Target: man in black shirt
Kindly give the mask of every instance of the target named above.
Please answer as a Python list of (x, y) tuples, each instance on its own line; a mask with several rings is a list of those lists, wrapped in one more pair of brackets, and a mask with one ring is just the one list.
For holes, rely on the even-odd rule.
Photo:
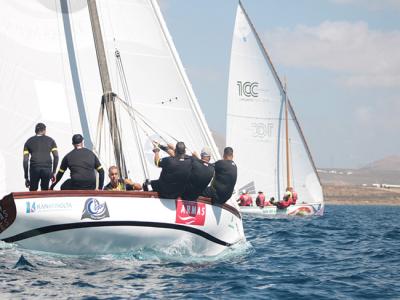
[(224, 150), (223, 160), (217, 161), (214, 166), (215, 168), (215, 173), (210, 187), (209, 187), (203, 192), (203, 196), (212, 198), (213, 202), (217, 204), (222, 204), (226, 202), (232, 195), (237, 178), (237, 167), (233, 160), (233, 149), (230, 147), (226, 147)]
[(99, 174), (99, 182), (98, 189), (101, 190), (104, 183), (104, 171), (96, 155), (91, 151), (83, 146), (83, 137), (79, 134), (75, 134), (72, 138), (72, 142), (74, 149), (65, 156), (62, 161), (56, 177), (56, 181), (51, 185), (50, 189), (54, 188), (56, 184), (60, 181), (67, 168), (69, 168), (71, 179), (66, 180), (61, 186), (61, 190), (92, 190), (96, 189), (96, 182), (95, 169)]
[[(25, 182), (25, 186), (31, 191), (37, 191), (40, 182), (41, 190), (48, 190), (50, 179), (54, 177), (57, 168), (59, 157), (56, 142), (50, 137), (46, 136), (46, 126), (42, 123), (38, 123), (35, 128), (36, 135), (28, 139), (24, 145), (23, 156), (23, 163)], [(30, 157), (29, 178), (28, 175), (29, 155)], [(51, 158), (50, 153), (53, 155), (53, 161)]]
[(151, 185), (153, 190), (159, 192), (160, 197), (163, 198), (176, 199), (182, 195), (187, 184), (191, 171), (191, 158), (185, 155), (186, 149), (184, 142), (177, 142), (175, 149), (175, 156), (171, 157), (167, 157), (160, 159), (159, 151), (161, 150), (157, 147), (152, 150), (155, 154), (154, 159), (155, 164), (162, 169), (159, 179), (151, 181)]
[(208, 147), (204, 147), (201, 151), (200, 160), (194, 152), (191, 158), (192, 160), (192, 169), (189, 181), (186, 187), (183, 195), (183, 199), (188, 200), (196, 200), (202, 193), (207, 187), (213, 177), (214, 173), (214, 166), (210, 163), (211, 155), (211, 151)]

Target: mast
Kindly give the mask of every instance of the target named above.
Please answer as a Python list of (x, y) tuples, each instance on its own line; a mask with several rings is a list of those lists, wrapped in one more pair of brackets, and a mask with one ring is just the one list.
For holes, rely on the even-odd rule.
[(97, 9), (96, 0), (87, 0), (95, 47), (103, 92), (101, 107), (102, 115), (106, 110), (109, 123), (111, 139), (112, 139), (114, 150), (114, 155), (116, 164), (120, 172), (122, 178), (128, 177), (125, 161), (122, 149), (121, 136), (119, 129), (116, 112), (115, 101), (116, 94), (112, 92), (112, 88), (108, 68), (103, 39), (102, 36), (99, 18)]
[(290, 166), (289, 147), (290, 147), (289, 142), (289, 133), (288, 114), (288, 103), (287, 90), (287, 86), (286, 77), (284, 80), (284, 86), (285, 94), (284, 92), (285, 100), (285, 120), (286, 134), (285, 138), (286, 144), (286, 163), (287, 183), (287, 187), (290, 187), (291, 185), (290, 170)]

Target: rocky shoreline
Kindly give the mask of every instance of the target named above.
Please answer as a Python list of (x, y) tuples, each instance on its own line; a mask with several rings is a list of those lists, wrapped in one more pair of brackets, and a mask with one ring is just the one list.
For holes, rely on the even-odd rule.
[(367, 187), (352, 185), (328, 184), (324, 184), (323, 188), (325, 204), (330, 205), (400, 205), (400, 189), (388, 189), (372, 187)]

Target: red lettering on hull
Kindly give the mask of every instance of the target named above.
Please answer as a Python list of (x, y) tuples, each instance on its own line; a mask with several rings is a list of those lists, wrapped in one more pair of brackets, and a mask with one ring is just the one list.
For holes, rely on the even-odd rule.
[(206, 203), (201, 203), (176, 199), (176, 224), (182, 224), (195, 225), (204, 226), (206, 215)]

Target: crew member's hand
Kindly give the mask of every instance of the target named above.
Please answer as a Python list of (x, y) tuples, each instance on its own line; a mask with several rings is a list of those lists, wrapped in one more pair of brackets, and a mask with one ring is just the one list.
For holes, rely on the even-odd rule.
[(25, 179), (25, 184), (26, 188), (29, 188), (30, 187), (30, 183), (29, 179)]
[(155, 149), (154, 147), (152, 151), (155, 153), (160, 151), (161, 150), (157, 147), (155, 147)]
[(56, 178), (55, 174), (52, 174), (51, 181), (53, 184), (55, 182)]

